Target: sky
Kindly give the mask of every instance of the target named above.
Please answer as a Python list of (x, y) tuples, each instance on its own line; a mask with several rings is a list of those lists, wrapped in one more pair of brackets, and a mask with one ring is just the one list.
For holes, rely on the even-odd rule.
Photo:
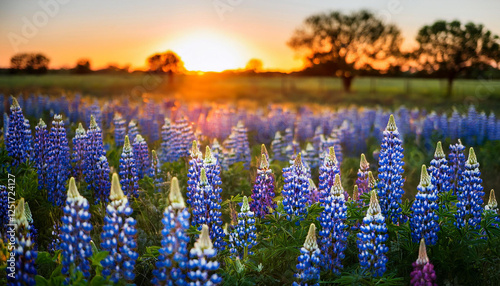
[(300, 69), (304, 63), (286, 44), (296, 28), (300, 27), (306, 17), (316, 13), (337, 10), (347, 13), (361, 9), (369, 9), (389, 23), (393, 23), (399, 26), (405, 39), (404, 47), (409, 48), (416, 44), (414, 39), (420, 27), (439, 19), (469, 21), (483, 24), (495, 34), (500, 34), (500, 1), (494, 0), (442, 0), (436, 1), (420, 0), (347, 1), (307, 0), (152, 0), (133, 1), (125, 0), (36, 0), (0, 0), (0, 67), (8, 67), (12, 56), (19, 52), (41, 52), (51, 59), (50, 68), (73, 67), (79, 58), (89, 58), (93, 68), (102, 68), (111, 63), (121, 66), (130, 65), (135, 69), (146, 68), (146, 57), (157, 52), (172, 50), (180, 55), (188, 70), (214, 71), (243, 68), (251, 57), (261, 59), (265, 69), (287, 71)]

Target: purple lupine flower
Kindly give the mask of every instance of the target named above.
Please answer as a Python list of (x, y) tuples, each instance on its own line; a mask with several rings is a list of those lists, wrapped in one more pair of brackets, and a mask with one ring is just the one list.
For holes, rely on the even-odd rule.
[(136, 166), (138, 177), (140, 179), (142, 179), (148, 172), (150, 166), (149, 157), (149, 151), (148, 146), (146, 142), (143, 137), (139, 134), (135, 137), (133, 144), (134, 155)]
[[(36, 285), (35, 278), (37, 271), (35, 266), (35, 262), (38, 252), (34, 250), (35, 245), (30, 231), (30, 225), (27, 219), (25, 211), (25, 203), (24, 198), (21, 198), (18, 203), (15, 209), (15, 215), (14, 232), (10, 232), (7, 234), (8, 240), (15, 240), (15, 246), (13, 251), (15, 263), (15, 270), (13, 273), (8, 270), (7, 280), (9, 285)], [(11, 272), (13, 276), (10, 275)]]
[(202, 154), (198, 146), (197, 141), (192, 141), (192, 147), (190, 153), (191, 158), (189, 161), (190, 168), (189, 166), (187, 177), (188, 175), (187, 188), (187, 203), (191, 206), (193, 206), (193, 198), (195, 194), (196, 189), (199, 183), (200, 175), (200, 171), (203, 166)]
[(275, 134), (274, 138), (271, 143), (271, 149), (273, 153), (273, 156), (274, 160), (279, 161), (286, 161), (286, 156), (284, 155), (284, 151), (285, 147), (284, 146), (284, 142), (280, 132), (278, 130)]
[(171, 124), (170, 118), (165, 118), (161, 133), (162, 140), (161, 145), (161, 158), (163, 162), (173, 162), (178, 160), (180, 157), (179, 149), (180, 147), (179, 139), (180, 141), (180, 134), (177, 134), (176, 130)]
[(336, 156), (333, 146), (328, 149), (328, 154), (325, 155), (323, 163), (319, 168), (319, 186), (318, 188), (320, 192), (320, 200), (328, 196), (329, 196), (332, 187), (333, 187), (335, 181), (335, 177), (338, 173), (340, 176), (340, 169), (338, 168)]
[(360, 233), (357, 234), (357, 244), (359, 251), (358, 257), (359, 257), (361, 268), (370, 272), (374, 277), (381, 276), (385, 273), (386, 269), (387, 257), (385, 254), (388, 250), (388, 247), (384, 243), (388, 238), (386, 223), (379, 204), (376, 191), (371, 191), (371, 195), (369, 207), (366, 215), (360, 228)]
[(153, 285), (170, 285), (173, 281), (177, 285), (186, 285), (186, 271), (188, 267), (188, 251), (187, 247), (189, 242), (189, 237), (186, 233), (189, 226), (189, 212), (185, 205), (184, 200), (180, 191), (179, 184), (177, 178), (173, 177), (171, 183), (169, 198), (170, 205), (164, 210), (162, 222), (163, 224), (161, 247), (159, 250), (160, 255), (156, 264), (156, 268), (153, 272), (154, 277), (152, 281)]
[(72, 141), (73, 141), (73, 150), (71, 158), (72, 163), (74, 164), (73, 169), (73, 177), (79, 180), (82, 180), (85, 167), (85, 162), (87, 149), (88, 145), (88, 140), (87, 134), (81, 123), (79, 123), (78, 127), (75, 132), (75, 136)]
[(306, 145), (306, 149), (301, 152), (302, 154), (303, 162), (306, 167), (310, 169), (312, 169), (316, 167), (317, 159), (315, 156), (315, 152), (316, 153), (313, 146), (309, 141)]
[(5, 235), (5, 231), (7, 226), (9, 222), (9, 214), (8, 216), (9, 210), (9, 200), (8, 191), (5, 185), (0, 185), (0, 224), (1, 222), (0, 229), (0, 234)]
[(481, 217), (483, 213), (483, 199), (484, 193), (482, 184), (482, 180), (480, 177), (481, 173), (479, 169), (479, 165), (473, 148), (471, 146), (467, 162), (465, 163), (465, 167), (458, 185), (457, 194), (458, 201), (457, 206), (457, 213), (455, 216), (457, 220), (455, 224), (458, 228), (462, 228), (468, 225), (473, 228), (480, 228)]
[(115, 145), (118, 146), (123, 146), (126, 133), (126, 122), (123, 118), (120, 113), (116, 112), (113, 120), (114, 126), (114, 133)]
[(13, 158), (13, 165), (16, 166), (27, 161), (31, 159), (33, 149), (32, 144), (31, 130), (29, 124), (25, 119), (20, 106), (16, 98), (12, 97), (12, 104), (10, 108), (11, 112), (8, 123), (8, 130), (5, 130), (6, 134), (4, 135), (6, 148), (8, 152), (9, 156)]
[(320, 202), (320, 193), (316, 185), (312, 179), (310, 177), (309, 182), (309, 193), (308, 204), (310, 205)]
[(368, 173), (370, 165), (369, 165), (364, 154), (361, 154), (360, 164), (360, 168), (358, 169), (357, 176), (356, 184), (360, 195), (367, 193), (370, 191), (369, 186), (369, 182)]
[[(110, 195), (110, 202), (107, 206), (103, 229), (101, 236), (101, 246), (104, 250), (109, 252), (108, 256), (101, 262), (103, 269), (101, 274), (115, 284), (121, 281), (132, 283), (135, 277), (134, 269), (138, 254), (136, 251), (137, 247), (137, 237), (136, 220), (131, 217), (133, 211), (129, 204), (128, 198), (123, 192), (120, 186), (118, 175), (115, 172), (112, 177), (112, 181)], [(128, 138), (127, 136), (124, 143), (127, 144)]]
[(224, 166), (224, 164), (223, 159), (224, 159), (222, 147), (221, 146), (216, 138), (214, 138), (214, 139), (211, 146), (212, 153), (215, 158), (219, 164), (220, 166)]
[(47, 190), (48, 186), (48, 172), (49, 172), (47, 163), (49, 154), (50, 143), (49, 142), (49, 134), (47, 128), (47, 126), (41, 118), (39, 122), (35, 129), (34, 159), (35, 167), (37, 169), (38, 179), (38, 188), (41, 190)]
[(306, 206), (309, 195), (309, 181), (310, 175), (307, 169), (303, 164), (301, 158), (301, 153), (299, 153), (296, 158), (292, 166), (283, 169), (284, 184), (282, 192), (284, 209), (287, 214), (287, 219), (291, 220), (292, 216), (299, 217), (306, 215), (307, 211)]
[(223, 239), (225, 235), (222, 228), (221, 210), (221, 196), (220, 187), (218, 190), (214, 190), (213, 185), (209, 182), (206, 169), (202, 168), (200, 171), (200, 178), (197, 186), (193, 193), (192, 200), (192, 210), (193, 214), (192, 225), (196, 226), (199, 230), (204, 223), (211, 229), (210, 236), (214, 241), (215, 247), (219, 250), (224, 250), (226, 244)]
[(248, 169), (250, 165), (251, 159), (250, 149), (247, 134), (247, 129), (244, 125), (242, 121), (239, 121), (234, 130), (236, 134), (236, 146), (235, 150), (236, 158), (235, 162), (243, 162), (246, 169)]
[(459, 182), (465, 167), (465, 157), (464, 153), (465, 147), (462, 143), (460, 139), (458, 139), (458, 143), (450, 145), (450, 152), (448, 156), (449, 162), (448, 160), (449, 166), (449, 181), (448, 186), (453, 190), (453, 194), (456, 194), (457, 190), (459, 187)]
[(414, 268), (410, 275), (411, 278), (410, 285), (415, 286), (437, 286), (436, 280), (436, 276), (433, 264), (431, 264), (427, 255), (425, 242), (423, 238), (420, 241), (419, 254), (418, 258), (412, 265)]
[(89, 259), (92, 255), (91, 240), (90, 234), (92, 227), (90, 220), (89, 204), (86, 198), (80, 195), (76, 186), (75, 179), (71, 177), (69, 183), (66, 205), (63, 209), (64, 214), (62, 218), (61, 236), (60, 237), (62, 242), (60, 246), (62, 250), (62, 273), (69, 276), (66, 282), (70, 283), (76, 281), (77, 277), (77, 272), (81, 272), (87, 280), (90, 276), (90, 272), (91, 268)]
[(393, 116), (391, 113), (387, 127), (383, 133), (384, 137), (382, 141), (379, 159), (379, 172), (378, 176), (380, 180), (378, 184), (378, 194), (383, 215), (388, 217), (393, 223), (397, 223), (398, 221), (405, 222), (406, 218), (401, 214), (402, 210), (400, 206), (402, 202), (402, 197), (404, 193), (403, 186), (405, 179), (401, 176), (404, 172), (403, 151), (402, 142), (399, 137), (399, 133)]
[(317, 243), (316, 232), (316, 227), (314, 223), (311, 223), (308, 233), (303, 246), (300, 250), (301, 255), (298, 258), (298, 263), (296, 267), (298, 272), (294, 275), (298, 280), (298, 282), (293, 282), (294, 286), (305, 285), (319, 285), (320, 275), (320, 268), (322, 256), (319, 248)]
[(229, 235), (229, 241), (231, 245), (230, 252), (233, 257), (237, 257), (241, 259), (246, 259), (249, 255), (253, 255), (252, 247), (254, 247), (257, 243), (256, 239), (257, 237), (255, 223), (255, 213), (251, 211), (248, 202), (248, 198), (244, 195), (243, 200), (240, 212), (238, 214), (237, 224), (234, 230)]
[(421, 178), (420, 182), (417, 188), (418, 192), (416, 196), (411, 208), (413, 215), (410, 219), (410, 225), (412, 232), (411, 234), (414, 242), (418, 241), (422, 238), (424, 238), (428, 245), (432, 245), (436, 244), (438, 238), (437, 234), (440, 229), (439, 222), (438, 223), (439, 217), (437, 214), (438, 206), (437, 202), (438, 198), (436, 188), (431, 181), (431, 176), (427, 173), (427, 169), (425, 165), (422, 165)]
[(191, 125), (189, 123), (186, 117), (182, 116), (182, 117), (176, 120), (175, 123), (174, 127), (179, 137), (179, 147), (178, 151), (180, 157), (185, 157), (189, 156), (190, 152), (191, 143), (196, 139)]
[(191, 248), (190, 253), (191, 258), (188, 263), (189, 272), (187, 274), (189, 285), (217, 285), (223, 280), (216, 273), (219, 267), (219, 262), (214, 259), (217, 254), (217, 249), (213, 247), (213, 246), (209, 232), (209, 228), (205, 223), (201, 228), (201, 233), (193, 248)]
[(120, 184), (126, 196), (129, 196), (137, 198), (139, 194), (138, 193), (138, 180), (136, 165), (135, 161), (132, 147), (130, 144), (128, 134), (125, 138), (123, 149), (120, 160), (119, 172), (120, 178)]
[(265, 155), (266, 154), (262, 154), (260, 166), (257, 171), (257, 176), (254, 184), (252, 196), (251, 195), (252, 200), (250, 203), (250, 208), (258, 217), (262, 218), (270, 212), (270, 209), (276, 209), (276, 204), (273, 200), (275, 196), (274, 189), (274, 175), (272, 171), (273, 170), (269, 168), (269, 164)]
[(85, 167), (83, 172), (88, 186), (88, 189), (93, 191), (96, 202), (107, 202), (110, 190), (109, 174), (110, 170), (103, 144), (102, 132), (92, 114), (89, 128), (87, 132), (86, 151), (84, 161)]
[(48, 167), (48, 199), (53, 205), (62, 206), (66, 200), (66, 182), (69, 178), (70, 174), (70, 155), (66, 133), (62, 116), (55, 114), (52, 123), (51, 131), (49, 137), (50, 145), (47, 163)]
[(448, 162), (445, 157), (445, 153), (443, 151), (441, 142), (439, 141), (437, 144), (436, 150), (434, 155), (434, 159), (431, 162), (431, 166), (429, 167), (429, 171), (431, 174), (432, 183), (436, 188), (437, 195), (444, 192), (448, 192), (450, 187), (449, 186), (449, 171)]
[(325, 208), (321, 213), (319, 218), (321, 229), (319, 233), (320, 239), (320, 244), (321, 252), (324, 257), (322, 267), (338, 275), (343, 268), (342, 261), (347, 244), (347, 238), (348, 234), (346, 221), (347, 217), (347, 208), (345, 204), (346, 200), (344, 196), (344, 191), (340, 179), (340, 175), (336, 174), (334, 184), (329, 195), (323, 198), (321, 205)]

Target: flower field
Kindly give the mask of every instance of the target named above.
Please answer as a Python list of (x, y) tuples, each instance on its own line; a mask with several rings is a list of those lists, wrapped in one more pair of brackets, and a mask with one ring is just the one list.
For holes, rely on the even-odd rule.
[(493, 112), (478, 110), (472, 105), (466, 110), (451, 109), (445, 112), (402, 107), (392, 110), (351, 106), (347, 108), (277, 105), (249, 108), (239, 105), (187, 104), (166, 100), (97, 99), (78, 95), (53, 97), (32, 94), (28, 96), (0, 97), (3, 126), (0, 147), (0, 195), (1, 269), (9, 275), (0, 277), (1, 285), (383, 285), (500, 285), (500, 221), (494, 188), (499, 181), (500, 121)]

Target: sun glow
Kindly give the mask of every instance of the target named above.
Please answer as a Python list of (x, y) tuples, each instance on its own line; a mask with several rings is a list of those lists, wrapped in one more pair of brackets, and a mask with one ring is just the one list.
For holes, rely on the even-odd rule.
[(224, 70), (241, 68), (244, 67), (248, 59), (243, 55), (247, 50), (243, 45), (232, 39), (222, 35), (209, 31), (201, 31), (192, 33), (172, 41), (165, 45), (166, 49), (170, 49), (178, 54), (184, 63), (186, 69), (190, 71), (198, 71), (207, 72), (212, 71), (219, 72)]

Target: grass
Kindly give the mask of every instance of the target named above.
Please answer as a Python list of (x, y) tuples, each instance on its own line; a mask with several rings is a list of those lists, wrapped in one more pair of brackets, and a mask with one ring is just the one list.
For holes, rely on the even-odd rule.
[(190, 75), (178, 76), (171, 81), (166, 77), (158, 75), (137, 73), (138, 74), (84, 75), (0, 76), (0, 92), (7, 94), (17, 94), (23, 92), (39, 92), (55, 95), (78, 92), (88, 95), (104, 96), (130, 94), (137, 96), (144, 95), (159, 97), (172, 97), (185, 101), (255, 101), (260, 106), (270, 103), (310, 103), (373, 106), (396, 107), (403, 104), (409, 107), (426, 107), (437, 111), (448, 110), (451, 104), (461, 110), (465, 110), (468, 105), (475, 104), (479, 109), (500, 110), (500, 80), (483, 79), (473, 80), (460, 79), (455, 82), (452, 98), (445, 98), (446, 81), (437, 79), (374, 78), (364, 77), (355, 78), (351, 93), (344, 93), (339, 78), (282, 76), (271, 77), (253, 76), (231, 76), (218, 74)]

